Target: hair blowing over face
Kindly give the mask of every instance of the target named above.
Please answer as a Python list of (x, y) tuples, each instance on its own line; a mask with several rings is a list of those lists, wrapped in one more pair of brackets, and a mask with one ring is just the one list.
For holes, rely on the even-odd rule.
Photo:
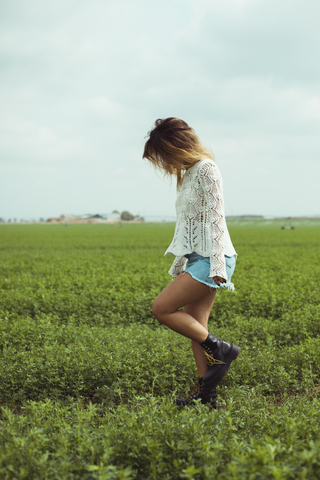
[(164, 171), (168, 174), (173, 174), (177, 176), (177, 188), (181, 185), (184, 171), (204, 158), (214, 158), (209, 150), (202, 145), (194, 130), (183, 120), (174, 117), (170, 117), (166, 119), (156, 119), (155, 126), (148, 134), (149, 138), (145, 144), (143, 158), (147, 159), (156, 167)]

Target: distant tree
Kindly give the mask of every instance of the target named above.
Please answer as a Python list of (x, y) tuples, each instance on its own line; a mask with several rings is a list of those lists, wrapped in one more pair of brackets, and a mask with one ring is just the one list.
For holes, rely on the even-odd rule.
[(118, 214), (121, 213), (117, 210), (113, 210), (112, 213), (114, 214)]
[(127, 211), (123, 211), (121, 214), (121, 220), (125, 221), (129, 221), (134, 219), (134, 217), (131, 213)]
[(11, 223), (11, 219), (12, 218), (8, 219), (8, 223)]

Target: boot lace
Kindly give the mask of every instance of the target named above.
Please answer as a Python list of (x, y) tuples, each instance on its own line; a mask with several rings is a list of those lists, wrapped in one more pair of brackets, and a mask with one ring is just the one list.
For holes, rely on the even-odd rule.
[(207, 364), (208, 366), (221, 365), (225, 365), (225, 362), (219, 361), (221, 360), (216, 359), (210, 354), (205, 350), (203, 350), (204, 353), (207, 359)]
[(196, 381), (196, 382), (190, 394), (190, 398), (191, 397), (195, 396), (199, 394), (201, 390), (201, 386), (199, 381)]

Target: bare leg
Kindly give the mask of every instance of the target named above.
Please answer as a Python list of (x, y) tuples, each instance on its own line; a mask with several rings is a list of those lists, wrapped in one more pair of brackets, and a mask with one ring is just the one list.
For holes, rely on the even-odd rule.
[[(205, 298), (197, 302), (190, 303), (184, 307), (184, 311), (190, 315), (194, 318), (203, 326), (207, 329), (208, 321), (211, 310), (213, 306), (216, 294), (216, 289), (213, 289)], [(203, 377), (207, 370), (207, 360), (204, 354), (201, 346), (197, 342), (191, 341), (192, 345), (193, 352), (196, 364), (199, 377)]]
[[(203, 342), (208, 337), (207, 322), (204, 320), (206, 315), (209, 316), (208, 312), (209, 306), (212, 306), (215, 294), (209, 287), (193, 279), (188, 273), (180, 275), (169, 284), (159, 295), (154, 302), (153, 307), (153, 314), (158, 320), (176, 332), (189, 338), (198, 344)], [(192, 304), (194, 309), (191, 308), (184, 311), (179, 310), (180, 308)], [(202, 319), (202, 323), (192, 315), (191, 311)]]

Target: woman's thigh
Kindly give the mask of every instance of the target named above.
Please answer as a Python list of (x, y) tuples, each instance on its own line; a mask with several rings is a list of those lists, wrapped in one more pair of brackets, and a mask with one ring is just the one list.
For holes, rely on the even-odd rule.
[(159, 313), (165, 314), (172, 313), (187, 305), (196, 305), (198, 312), (208, 311), (210, 304), (211, 306), (210, 311), (214, 301), (216, 291), (194, 279), (187, 273), (182, 273), (169, 284), (158, 296), (155, 300), (153, 306), (153, 310), (154, 314)]
[(217, 289), (212, 289), (209, 295), (202, 299), (188, 304), (184, 307), (184, 311), (190, 315), (198, 321), (202, 325), (207, 329), (209, 316), (213, 306), (215, 299)]

